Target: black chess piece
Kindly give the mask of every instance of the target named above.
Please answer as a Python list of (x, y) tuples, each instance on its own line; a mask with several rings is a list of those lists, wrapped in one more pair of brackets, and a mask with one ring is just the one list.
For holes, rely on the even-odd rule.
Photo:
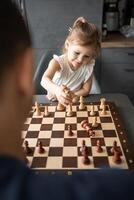
[(101, 147), (100, 140), (97, 140), (97, 152), (99, 153), (103, 152), (103, 148)]
[(72, 129), (71, 125), (68, 125), (68, 136), (73, 136), (74, 134), (72, 130)]
[(90, 164), (90, 160), (88, 156), (89, 155), (88, 148), (87, 146), (84, 146), (82, 154), (83, 155), (83, 159), (82, 160), (83, 164), (87, 165)]
[(120, 158), (121, 154), (120, 151), (116, 150), (114, 150), (114, 153), (112, 159), (114, 163), (119, 164), (122, 162), (121, 157)]
[(80, 149), (81, 155), (83, 151), (84, 151), (85, 145), (85, 140), (82, 140), (82, 147)]
[(118, 149), (117, 145), (117, 141), (114, 140), (113, 143), (113, 145), (111, 149), (111, 153), (114, 154), (114, 151)]
[(29, 144), (27, 140), (26, 139), (24, 143), (25, 147), (25, 151), (27, 155), (31, 154), (33, 152), (31, 148), (30, 149)]
[(40, 155), (41, 154), (45, 152), (45, 149), (44, 149), (41, 141), (38, 142), (39, 150)]

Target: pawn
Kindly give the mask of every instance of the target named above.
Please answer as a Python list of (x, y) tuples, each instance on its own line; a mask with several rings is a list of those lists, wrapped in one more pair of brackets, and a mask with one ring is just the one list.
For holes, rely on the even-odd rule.
[(122, 161), (120, 155), (121, 157), (121, 155), (120, 151), (116, 150), (114, 150), (114, 154), (112, 158), (113, 162), (117, 164), (120, 164)]
[(68, 125), (68, 136), (73, 136), (74, 134), (72, 130), (72, 129), (71, 125)]
[(89, 155), (88, 148), (89, 147), (85, 146), (82, 153), (83, 157), (82, 160), (83, 164), (87, 165), (90, 164), (90, 160), (88, 156)]
[(114, 154), (114, 150), (115, 152), (118, 148), (117, 145), (117, 141), (114, 140), (113, 143), (113, 145), (110, 151), (111, 151), (112, 154)]
[(100, 109), (103, 109), (103, 105), (105, 104), (106, 99), (105, 98), (101, 98), (100, 101), (101, 102), (100, 105)]
[(83, 100), (83, 96), (80, 96), (80, 101), (79, 110), (84, 110), (85, 108), (84, 101)]
[(44, 116), (49, 116), (50, 114), (48, 111), (48, 106), (46, 105), (45, 107)]
[(68, 117), (74, 116), (73, 115), (72, 106), (71, 102), (68, 106), (68, 110), (66, 114)]
[(24, 143), (25, 147), (25, 151), (27, 155), (32, 153), (32, 149), (29, 147), (29, 144), (27, 140), (26, 139)]
[(98, 128), (97, 117), (96, 115), (93, 119), (92, 126), (92, 127), (96, 128), (97, 126)]
[(105, 103), (102, 107), (101, 115), (106, 115), (107, 114), (106, 110), (106, 106)]
[(36, 116), (40, 116), (41, 114), (40, 107), (39, 109), (39, 105), (36, 101), (35, 104), (35, 114)]
[(89, 154), (88, 149), (88, 148), (85, 143), (85, 140), (82, 141), (82, 146), (80, 150), (82, 155), (84, 156), (86, 153), (88, 155)]
[(81, 154), (82, 153), (85, 147), (85, 140), (82, 140), (82, 147), (80, 149)]
[(91, 106), (90, 116), (94, 116), (96, 114), (94, 110), (94, 105)]
[(38, 150), (40, 154), (43, 154), (45, 151), (45, 149), (44, 149), (41, 141), (38, 142), (39, 149), (40, 150)]
[(99, 153), (103, 152), (103, 148), (101, 147), (100, 140), (97, 140), (97, 152)]

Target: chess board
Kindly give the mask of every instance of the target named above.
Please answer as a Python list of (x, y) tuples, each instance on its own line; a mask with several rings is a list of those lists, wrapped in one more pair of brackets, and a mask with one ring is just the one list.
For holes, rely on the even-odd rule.
[[(40, 104), (41, 116), (36, 116), (33, 108), (32, 110), (31, 110), (25, 123), (22, 133), (22, 145), (24, 148), (24, 142), (27, 140), (32, 151), (27, 157), (29, 167), (38, 170), (82, 170), (99, 169), (104, 167), (113, 168), (134, 169), (134, 160), (132, 156), (132, 152), (129, 146), (125, 131), (122, 125), (116, 106), (113, 102), (106, 102), (106, 115), (101, 114), (100, 106), (100, 102), (95, 102), (91, 103), (85, 103), (86, 107), (83, 111), (79, 110), (79, 105), (75, 104), (72, 108), (73, 112), (73, 117), (66, 117), (66, 111), (57, 111), (57, 105), (48, 105), (48, 109), (51, 114), (47, 117), (44, 116), (44, 109), (45, 104)], [(80, 124), (82, 120), (88, 120), (89, 124), (92, 124), (93, 116), (90, 116), (91, 105), (94, 105), (95, 113), (97, 117), (98, 127), (94, 128), (95, 136), (89, 137), (86, 131), (82, 128)], [(117, 141), (117, 145), (120, 149), (121, 153), (121, 164), (115, 164), (112, 159), (113, 156), (111, 152), (111, 149), (113, 145), (113, 141)], [(86, 165), (82, 162), (82, 157), (80, 149), (82, 145), (82, 140), (85, 140), (89, 153), (90, 164)], [(103, 149), (103, 152), (99, 153), (96, 150), (96, 143), (98, 139), (99, 139)], [(39, 154), (38, 149), (39, 151), (38, 142), (41, 141), (45, 150), (44, 154)], [(74, 136), (68, 136), (68, 125), (71, 125)]]

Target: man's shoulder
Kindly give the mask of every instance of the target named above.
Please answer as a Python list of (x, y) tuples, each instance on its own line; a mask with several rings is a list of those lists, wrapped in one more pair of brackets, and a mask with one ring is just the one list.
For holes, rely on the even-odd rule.
[(83, 199), (85, 200), (90, 199), (103, 200), (107, 199), (111, 200), (120, 199), (124, 200), (125, 199), (134, 199), (134, 194), (133, 190), (134, 182), (134, 172), (130, 172), (126, 170), (98, 170), (90, 171), (74, 172), (70, 177), (62, 172), (59, 172), (53, 175), (47, 172), (37, 173), (33, 170), (26, 167), (25, 163), (14, 158), (1, 156), (0, 159), (0, 199), (3, 200), (8, 200), (8, 199), (12, 200), (23, 199), (27, 200), (42, 199), (66, 199), (76, 199), (78, 200)]

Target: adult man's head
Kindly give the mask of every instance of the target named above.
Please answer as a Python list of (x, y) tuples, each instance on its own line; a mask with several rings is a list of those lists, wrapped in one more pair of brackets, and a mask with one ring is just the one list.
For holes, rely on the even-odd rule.
[[(25, 24), (24, 20), (17, 7), (11, 0), (4, 0), (0, 2), (0, 61), (0, 133), (0, 137), (5, 139), (6, 143), (5, 145), (9, 147), (13, 139), (15, 140), (15, 134), (20, 130), (28, 112), (31, 105), (32, 96), (33, 92), (32, 75), (32, 63), (33, 59), (32, 54), (31, 41), (29, 32)], [(6, 153), (4, 147), (0, 149), (0, 153)], [(6, 135), (8, 132), (9, 137), (4, 138)]]

